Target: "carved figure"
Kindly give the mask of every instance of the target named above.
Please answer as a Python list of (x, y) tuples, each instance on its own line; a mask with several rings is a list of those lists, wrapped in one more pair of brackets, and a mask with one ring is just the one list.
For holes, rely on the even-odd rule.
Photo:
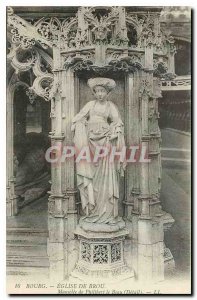
[[(86, 215), (80, 219), (80, 223), (84, 230), (89, 230), (100, 231), (104, 230), (111, 231), (118, 230), (124, 226), (124, 223), (118, 215), (119, 183), (119, 177), (124, 175), (125, 161), (116, 157), (112, 161), (109, 154), (99, 159), (90, 163), (86, 160), (82, 160), (76, 163), (77, 175), (77, 184), (80, 192), (82, 207)], [(102, 147), (111, 150), (113, 146), (116, 147), (116, 151), (121, 151), (125, 145), (124, 138), (124, 132), (123, 123), (116, 105), (112, 102), (107, 100), (109, 93), (115, 88), (116, 84), (114, 80), (107, 78), (94, 78), (88, 80), (88, 84), (92, 91), (96, 100), (88, 102), (74, 118), (72, 124), (72, 130), (75, 131), (74, 140), (76, 149), (80, 151), (82, 147), (89, 150), (91, 155), (96, 157), (95, 152)]]

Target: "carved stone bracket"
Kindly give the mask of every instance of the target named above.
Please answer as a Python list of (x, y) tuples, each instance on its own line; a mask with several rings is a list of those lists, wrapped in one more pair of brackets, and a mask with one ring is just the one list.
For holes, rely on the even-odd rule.
[(51, 74), (48, 74), (40, 76), (35, 79), (31, 88), (36, 94), (43, 98), (47, 101), (51, 100), (52, 97), (53, 99), (56, 89), (57, 88), (53, 86), (53, 75)]
[(113, 70), (117, 70), (115, 71), (121, 70), (127, 72), (134, 71), (134, 69), (143, 69), (143, 67), (140, 60), (138, 56), (133, 55), (133, 56), (124, 57), (119, 59), (113, 60), (109, 62), (109, 65), (113, 67)]
[(25, 51), (24, 52), (24, 57), (28, 57), (25, 59), (19, 60), (19, 56), (21, 56), (21, 51), (19, 47), (15, 47), (13, 51), (12, 50), (8, 56), (8, 59), (11, 60), (11, 64), (14, 69), (15, 69), (15, 73), (18, 74), (19, 72), (23, 72), (28, 71), (32, 69), (33, 73), (36, 78), (35, 78), (31, 87), (30, 88), (30, 93), (34, 92), (35, 93), (39, 96), (44, 98), (47, 101), (51, 100), (54, 94), (55, 88), (56, 90), (56, 84), (52, 89), (53, 81), (53, 74), (51, 73), (45, 68), (43, 72), (43, 67), (41, 61), (41, 57), (39, 53), (36, 49), (29, 49)]
[(8, 60), (12, 61), (11, 62), (12, 67), (15, 69), (15, 73), (23, 72), (27, 71), (31, 69), (35, 63), (36, 59), (36, 53), (33, 49), (26, 51), (26, 56), (28, 57), (24, 60), (26, 61), (21, 61), (19, 58), (20, 55), (21, 57), (21, 53), (19, 47), (14, 47), (12, 46), (11, 50), (10, 48), (10, 52), (8, 55)]
[(153, 59), (154, 77), (155, 76), (160, 77), (160, 78), (164, 76), (164, 74), (166, 74), (168, 70), (167, 59), (165, 59), (162, 57), (157, 57)]

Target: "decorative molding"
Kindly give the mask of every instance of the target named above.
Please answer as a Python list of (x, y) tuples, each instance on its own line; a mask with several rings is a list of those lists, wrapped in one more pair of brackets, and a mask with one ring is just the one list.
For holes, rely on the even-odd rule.
[(103, 238), (100, 237), (94, 234), (94, 238), (85, 238), (79, 235), (78, 237), (80, 244), (79, 255), (79, 259), (75, 268), (71, 275), (79, 278), (82, 276), (87, 275), (97, 279), (102, 278), (115, 278), (120, 275), (120, 276), (124, 275), (126, 279), (127, 278), (135, 276), (134, 275), (132, 270), (125, 265), (124, 258), (125, 254), (124, 250), (124, 242), (125, 236), (120, 234), (120, 236), (118, 237), (111, 233), (107, 233), (112, 236), (108, 239), (106, 233), (99, 233), (103, 235)]
[(162, 80), (161, 83), (161, 87), (162, 91), (166, 91), (181, 90), (191, 90), (191, 76), (189, 75), (185, 76), (178, 76), (175, 78), (171, 80)]
[(85, 59), (82, 57), (77, 57), (79, 56), (72, 57), (70, 56), (66, 58), (64, 65), (65, 69), (71, 68), (74, 71), (88, 70), (92, 70), (97, 73), (101, 75), (105, 73), (105, 72), (114, 71), (121, 71), (126, 72), (126, 73), (135, 71), (135, 69), (142, 69), (144, 68), (141, 62), (142, 61), (142, 57), (139, 53), (138, 55), (126, 56), (121, 55), (115, 51), (109, 56), (108, 56), (106, 64), (105, 64), (101, 66), (94, 64), (94, 60), (90, 59)]

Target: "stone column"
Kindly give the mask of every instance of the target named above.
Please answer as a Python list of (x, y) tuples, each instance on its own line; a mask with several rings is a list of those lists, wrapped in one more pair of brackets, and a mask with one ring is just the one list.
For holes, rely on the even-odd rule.
[[(129, 232), (129, 234), (126, 238), (124, 243), (125, 259), (128, 266), (133, 269), (136, 274), (137, 270), (137, 263), (138, 229), (138, 199), (140, 192), (139, 185), (140, 181), (139, 170), (139, 164), (135, 160), (138, 155), (133, 156), (129, 150), (128, 153), (128, 157), (131, 161), (127, 165), (125, 175), (125, 198), (124, 202), (125, 208), (125, 212), (124, 214), (125, 218), (126, 226)], [(125, 131), (125, 135), (126, 143), (127, 147), (131, 146), (136, 146), (136, 155), (139, 150), (140, 137), (139, 106), (139, 75), (136, 69), (135, 72), (129, 74), (126, 78), (125, 87), (126, 85), (126, 98)]]
[[(138, 77), (138, 71), (129, 74), (126, 79), (126, 104), (125, 127), (125, 134), (127, 147), (136, 146), (136, 152), (140, 151), (137, 147), (139, 147), (139, 120), (138, 97), (139, 84)], [(125, 216), (129, 217), (133, 211), (137, 212), (138, 210), (139, 183), (139, 175), (138, 164), (134, 162), (137, 155), (133, 158), (134, 149), (132, 154), (131, 152), (131, 148), (128, 152), (128, 159), (130, 160), (127, 165), (125, 176), (126, 177), (125, 184)]]
[(164, 266), (163, 231), (163, 224), (160, 220), (148, 219), (141, 217), (138, 223), (138, 279), (141, 281), (151, 281), (156, 282), (160, 281), (164, 279)]
[[(141, 162), (140, 189), (139, 205), (140, 205), (139, 213), (138, 228), (138, 267), (137, 276), (140, 281), (148, 280), (156, 282), (164, 279), (164, 270), (163, 227), (163, 223), (160, 215), (153, 213), (152, 215), (151, 205), (155, 204), (155, 196), (158, 192), (159, 184), (150, 177), (152, 176), (158, 180), (158, 175), (160, 167), (160, 161), (151, 160), (150, 162)], [(156, 102), (154, 101), (153, 84), (153, 76), (152, 71), (153, 65), (153, 47), (148, 45), (145, 49), (145, 60), (146, 72), (142, 71), (141, 74), (141, 88), (139, 101), (141, 107), (140, 111), (141, 117), (141, 146), (149, 152), (151, 148), (154, 145), (158, 146), (158, 132), (153, 132), (150, 125), (150, 106), (156, 106)], [(158, 126), (156, 117), (153, 121), (157, 127)], [(156, 147), (158, 151), (157, 156), (160, 152), (158, 147)], [(150, 158), (149, 153), (147, 158)], [(152, 168), (155, 171), (151, 172)], [(155, 195), (153, 192), (154, 189)]]
[(66, 213), (65, 204), (66, 206), (65, 200), (62, 189), (62, 172), (63, 168), (61, 163), (60, 158), (63, 142), (65, 136), (62, 127), (62, 101), (63, 103), (61, 92), (62, 75), (61, 70), (61, 63), (60, 50), (54, 46), (53, 50), (54, 66), (53, 75), (54, 73), (54, 83), (57, 88), (56, 92), (54, 96), (51, 100), (51, 110), (52, 128), (50, 134), (52, 145), (58, 149), (54, 153), (53, 158), (58, 160), (54, 163), (51, 163), (51, 190), (49, 198), (48, 208), (49, 212), (48, 221), (49, 236), (48, 243), (48, 253), (50, 264), (50, 279), (54, 284), (54, 282), (64, 280), (66, 275), (64, 267), (66, 259), (65, 251), (64, 246), (66, 227), (66, 221), (65, 217)]
[(17, 197), (15, 194), (14, 187), (15, 183), (14, 170), (14, 114), (13, 109), (14, 111), (13, 101), (15, 86), (12, 81), (13, 81), (13, 78), (11, 78), (10, 83), (7, 88), (7, 115), (6, 122), (7, 126), (6, 146), (7, 150), (6, 163), (7, 174), (6, 178), (7, 182), (6, 183), (7, 187), (6, 200), (6, 213), (7, 217), (16, 215), (18, 211), (17, 206)]
[[(144, 72), (140, 72), (141, 80), (141, 85), (140, 96), (139, 98), (141, 110), (140, 109), (141, 121), (141, 150), (142, 158), (144, 158), (144, 154), (149, 152), (149, 141), (150, 140), (149, 133), (149, 121), (148, 117), (149, 109), (149, 99), (152, 94), (152, 75), (147, 74)], [(140, 172), (141, 176), (140, 185), (140, 204), (141, 202), (140, 209), (140, 214), (144, 217), (149, 217), (149, 203), (150, 199), (149, 190), (149, 163), (146, 161), (140, 159), (139, 161), (140, 167)], [(150, 62), (148, 64), (150, 67)], [(150, 49), (147, 50), (150, 51)]]
[(176, 52), (176, 48), (174, 44), (174, 41), (171, 41), (168, 45), (168, 72), (174, 74), (175, 74), (175, 61), (174, 57)]
[[(67, 262), (65, 266), (65, 274), (70, 275), (75, 266), (76, 262), (78, 258), (78, 242), (75, 238), (74, 232), (77, 224), (77, 220), (76, 199), (77, 193), (75, 175), (75, 166), (74, 157), (66, 159), (62, 166), (62, 184), (64, 196), (66, 200), (66, 221), (65, 250)], [(62, 85), (63, 115), (62, 124), (65, 137), (63, 146), (73, 146), (73, 132), (71, 132), (71, 123), (73, 118), (77, 112), (78, 104), (78, 80), (71, 69), (62, 71)]]

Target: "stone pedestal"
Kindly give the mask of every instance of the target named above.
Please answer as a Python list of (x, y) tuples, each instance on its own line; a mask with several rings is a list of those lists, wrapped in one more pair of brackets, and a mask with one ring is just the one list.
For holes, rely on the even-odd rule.
[(157, 218), (146, 218), (140, 216), (138, 222), (138, 280), (142, 281), (146, 281), (157, 282), (164, 280), (164, 258), (163, 229), (163, 225), (162, 221)]
[(72, 272), (71, 276), (82, 280), (87, 282), (89, 280), (94, 281), (94, 280), (98, 281), (99, 279), (103, 280), (104, 278), (107, 280), (121, 280), (130, 278), (134, 277), (134, 273), (130, 268), (126, 266), (124, 258), (124, 243), (125, 237), (129, 232), (125, 229), (115, 232), (104, 233), (92, 232), (87, 232), (82, 229), (78, 227), (75, 232), (80, 242), (79, 259), (76, 266), (75, 270)]

